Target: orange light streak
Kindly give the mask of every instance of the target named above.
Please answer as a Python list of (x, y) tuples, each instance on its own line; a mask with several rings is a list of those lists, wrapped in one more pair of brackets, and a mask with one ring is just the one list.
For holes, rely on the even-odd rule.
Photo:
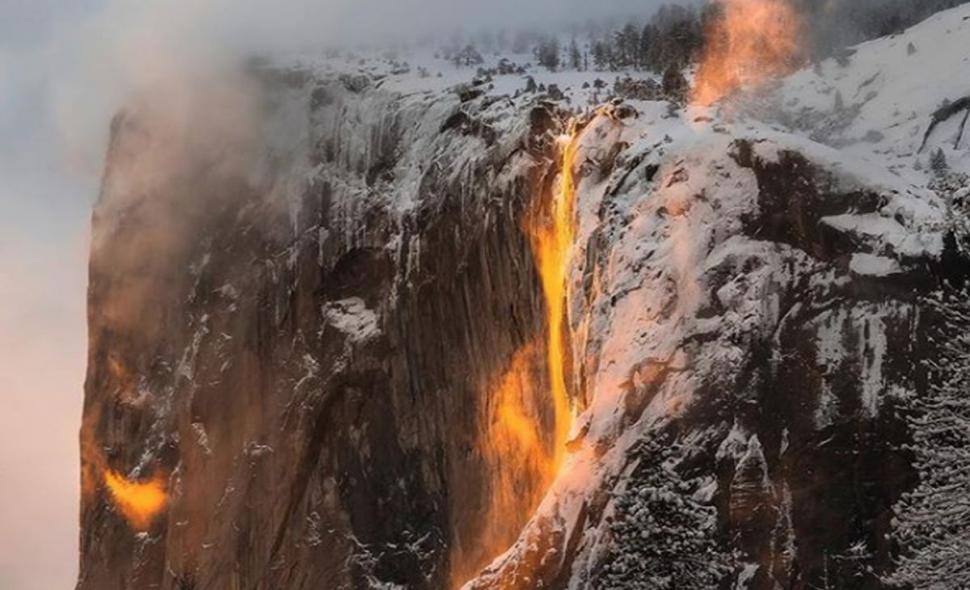
[(720, 0), (724, 12), (708, 30), (706, 48), (696, 75), (690, 102), (707, 107), (728, 95), (746, 87), (754, 87), (774, 78), (790, 73), (795, 68), (801, 44), (803, 25), (800, 18), (788, 0)]

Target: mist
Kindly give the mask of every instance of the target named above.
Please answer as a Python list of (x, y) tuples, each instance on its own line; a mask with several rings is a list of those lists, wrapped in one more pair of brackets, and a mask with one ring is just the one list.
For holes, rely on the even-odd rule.
[(199, 79), (223, 73), (250, 55), (313, 51), (331, 45), (387, 45), (412, 41), (418, 36), (436, 33), (471, 32), (498, 27), (562, 27), (585, 20), (636, 15), (647, 18), (661, 2), (657, 0), (615, 0), (605, 3), (592, 3), (581, 0), (498, 0), (486, 3), (475, 0), (289, 0), (280, 3), (267, 0), (183, 0), (138, 2), (131, 0), (107, 0), (72, 22), (56, 21), (51, 32), (51, 43), (33, 56), (51, 84), (47, 106), (70, 158), (91, 174), (97, 171), (102, 160), (109, 118), (135, 93), (164, 88), (172, 78), (194, 77)]

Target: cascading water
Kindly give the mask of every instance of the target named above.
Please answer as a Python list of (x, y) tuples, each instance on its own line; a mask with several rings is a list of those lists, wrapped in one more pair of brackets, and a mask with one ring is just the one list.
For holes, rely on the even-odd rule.
[(111, 469), (104, 472), (104, 482), (110, 492), (115, 504), (125, 517), (133, 529), (140, 531), (147, 530), (151, 525), (155, 518), (165, 507), (167, 503), (166, 480), (160, 472), (146, 481), (132, 481)]
[(571, 132), (561, 140), (563, 144), (559, 188), (553, 193), (551, 203), (542, 208), (547, 211), (548, 219), (540, 218), (534, 227), (529, 228), (532, 239), (533, 254), (540, 276), (547, 309), (547, 361), (555, 421), (553, 441), (552, 472), (558, 471), (565, 455), (566, 441), (572, 425), (571, 403), (567, 383), (567, 374), (570, 334), (566, 311), (568, 292), (567, 283), (574, 238), (575, 198), (576, 194), (573, 168), (578, 148), (578, 133), (571, 127)]
[[(545, 343), (529, 343), (516, 352), (505, 371), (489, 391), (489, 398), (495, 402), (487, 435), (486, 453), (494, 464), (490, 501), (485, 516), (481, 540), (486, 561), (474, 564), (462, 563), (454, 564), (454, 578), (458, 586), (512, 544), (550, 487), (565, 459), (567, 438), (574, 420), (568, 382), (570, 345), (571, 335), (566, 311), (568, 293), (567, 280), (573, 251), (576, 189), (573, 169), (578, 149), (578, 133), (572, 126), (570, 132), (560, 138), (560, 172), (556, 190), (541, 192), (533, 213), (523, 229), (529, 237), (533, 259), (539, 276), (546, 308)], [(552, 409), (551, 420), (542, 418)], [(547, 375), (541, 375), (543, 364)]]

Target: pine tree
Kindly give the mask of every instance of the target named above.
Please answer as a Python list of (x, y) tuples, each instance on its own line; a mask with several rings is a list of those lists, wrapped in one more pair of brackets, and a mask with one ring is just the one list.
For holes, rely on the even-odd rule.
[(482, 56), (479, 52), (473, 45), (470, 44), (465, 46), (459, 54), (461, 61), (466, 67), (483, 64), (484, 60)]
[(947, 160), (942, 148), (938, 148), (931, 156), (930, 165), (931, 169), (938, 175), (941, 175), (948, 171), (949, 167)]
[(608, 43), (602, 40), (594, 42), (592, 51), (594, 64), (597, 70), (601, 71), (610, 69), (610, 66), (612, 62), (612, 52)]
[(615, 514), (609, 528), (613, 540), (596, 569), (591, 586), (593, 590), (706, 590), (720, 587), (731, 571), (731, 556), (723, 553), (718, 544), (716, 508), (697, 500), (685, 491), (698, 488), (699, 481), (684, 480), (670, 463), (679, 449), (670, 437), (661, 435), (658, 439), (648, 441), (635, 451), (642, 458), (630, 476), (625, 490), (614, 497)]
[(670, 101), (678, 103), (686, 101), (688, 89), (688, 83), (680, 68), (677, 64), (673, 63), (667, 67), (663, 77), (662, 86), (663, 92)]
[(540, 42), (536, 50), (537, 58), (540, 65), (552, 71), (557, 70), (560, 64), (560, 49), (558, 39), (554, 36), (549, 36)]
[(902, 557), (891, 581), (903, 587), (926, 588), (970, 588), (970, 506), (970, 405), (970, 307), (966, 291), (949, 290), (932, 296), (926, 301), (927, 321), (932, 317), (936, 332), (928, 339), (939, 349), (927, 363), (927, 391), (910, 401), (913, 450), (920, 481), (917, 487), (905, 494), (896, 507), (895, 535), (902, 548)]
[(583, 65), (583, 58), (579, 48), (575, 37), (573, 37), (570, 44), (569, 51), (570, 66), (575, 70), (581, 70)]
[(656, 29), (649, 24), (644, 26), (640, 34), (637, 59), (638, 67), (642, 69), (651, 69), (652, 65), (650, 60), (653, 46), (656, 35)]
[(628, 23), (624, 28), (615, 33), (615, 57), (616, 65), (620, 67), (627, 67), (635, 65), (637, 60), (636, 58), (639, 46), (639, 33), (636, 27), (632, 23)]

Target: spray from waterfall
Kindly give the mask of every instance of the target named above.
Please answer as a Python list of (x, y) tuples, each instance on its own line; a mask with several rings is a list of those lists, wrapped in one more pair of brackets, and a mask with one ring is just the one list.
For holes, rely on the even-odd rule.
[(756, 87), (793, 71), (797, 65), (800, 52), (803, 46), (803, 22), (789, 0), (718, 0), (722, 10), (706, 31), (706, 45), (696, 76), (691, 98), (691, 103), (708, 106), (742, 89)]

